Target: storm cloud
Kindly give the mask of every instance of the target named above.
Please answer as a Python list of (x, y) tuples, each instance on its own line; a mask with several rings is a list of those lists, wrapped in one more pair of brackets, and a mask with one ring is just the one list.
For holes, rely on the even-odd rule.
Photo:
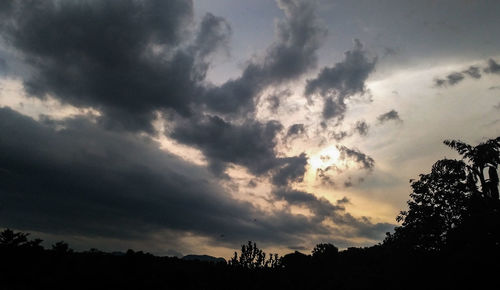
[[(314, 219), (277, 210), (272, 213), (264, 212), (248, 203), (233, 199), (215, 180), (212, 174), (204, 168), (189, 163), (164, 151), (159, 150), (157, 144), (149, 139), (102, 129), (92, 121), (84, 117), (56, 120), (35, 121), (8, 108), (0, 108), (0, 165), (0, 202), (2, 206), (0, 226), (63, 235), (76, 235), (133, 240), (145, 240), (167, 228), (179, 233), (171, 239), (180, 238), (185, 231), (214, 240), (224, 233), (226, 243), (234, 246), (250, 238), (270, 244), (281, 243), (299, 243), (311, 233), (329, 236), (329, 228)], [(341, 204), (334, 205), (311, 194), (288, 192), (276, 193), (276, 197), (284, 198), (291, 204), (303, 204), (311, 208), (318, 217), (332, 216), (330, 211), (346, 213)], [(283, 179), (298, 177), (302, 172), (279, 175)], [(289, 162), (302, 166), (305, 156)], [(359, 221), (353, 220), (357, 227)]]
[(374, 71), (377, 58), (369, 59), (360, 41), (356, 39), (354, 42), (354, 48), (346, 52), (343, 61), (337, 63), (332, 67), (326, 67), (322, 69), (316, 78), (307, 80), (305, 91), (305, 95), (309, 97), (316, 93), (324, 98), (323, 119), (329, 119), (336, 118), (342, 120), (347, 109), (346, 100), (357, 94), (364, 94), (366, 91), (365, 82), (370, 74)]
[(187, 116), (190, 112), (189, 105), (198, 90), (198, 82), (203, 79), (206, 68), (202, 59), (224, 39), (225, 33), (213, 26), (221, 25), (209, 17), (204, 20), (200, 31), (204, 33), (201, 47), (193, 46), (189, 49), (179, 49), (182, 45), (186, 46), (184, 35), (192, 20), (193, 9), (191, 1), (178, 0), (170, 1), (125, 1), (40, 1), (36, 2), (14, 1), (8, 16), (2, 19), (0, 34), (12, 47), (22, 53), (23, 60), (31, 69), (30, 75), (24, 77), (24, 86), (30, 95), (43, 99), (48, 95), (78, 107), (91, 107), (103, 111), (102, 121), (111, 126), (134, 130), (152, 131), (151, 122), (154, 118), (154, 110), (171, 108), (180, 114)]
[(244, 166), (249, 169), (252, 173), (259, 175), (263, 174), (273, 168), (279, 163), (275, 155), (274, 148), (277, 142), (276, 137), (278, 132), (282, 131), (283, 127), (278, 121), (270, 121), (263, 123), (252, 120), (248, 120), (241, 124), (234, 124), (223, 119), (217, 116), (207, 116), (200, 120), (185, 120), (184, 122), (178, 121), (175, 128), (170, 135), (173, 138), (184, 144), (190, 145), (200, 149), (214, 166), (221, 162), (225, 165), (217, 168), (224, 169), (226, 163), (232, 163)]

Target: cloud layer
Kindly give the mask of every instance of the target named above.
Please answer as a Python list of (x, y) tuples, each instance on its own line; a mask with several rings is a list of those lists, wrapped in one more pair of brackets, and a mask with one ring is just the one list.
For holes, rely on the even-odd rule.
[[(312, 118), (325, 125), (330, 119), (340, 123), (344, 120), (350, 101), (369, 93), (366, 84), (377, 63), (358, 39), (338, 63), (312, 71), (318, 67), (318, 52), (328, 32), (317, 16), (316, 2), (301, 0), (277, 0), (284, 17), (276, 21), (274, 42), (246, 61), (240, 74), (218, 85), (211, 83), (207, 75), (218, 53), (228, 53), (233, 30), (228, 20), (208, 12), (195, 22), (192, 1), (129, 0), (121, 1), (12, 1), (0, 4), (0, 33), (3, 48), (12, 52), (16, 59), (0, 60), (0, 68), (10, 78), (22, 81), (25, 96), (45, 102), (50, 99), (77, 109), (92, 109), (95, 114), (58, 118), (43, 115), (34, 120), (6, 107), (0, 108), (0, 198), (2, 221), (0, 225), (52, 234), (137, 240), (143, 240), (165, 230), (175, 231), (174, 240), (186, 234), (207, 239), (215, 245), (233, 247), (243, 241), (256, 240), (272, 245), (303, 245), (322, 239), (334, 240), (342, 243), (379, 240), (393, 226), (387, 223), (373, 223), (369, 217), (355, 217), (346, 210), (347, 198), (335, 202), (298, 188), (311, 168), (309, 153), (294, 150), (292, 155), (281, 150), (295, 142), (306, 142), (323, 134), (311, 131), (317, 124), (308, 119), (290, 123), (280, 116), (259, 117), (259, 104), (266, 103), (274, 115), (287, 100), (296, 97), (292, 91), (297, 83), (306, 82), (298, 97), (311, 100), (303, 108), (310, 111), (317, 96), (322, 102), (322, 110)], [(375, 170), (375, 159), (357, 149), (336, 144), (340, 161), (366, 173)], [(257, 192), (261, 186), (268, 187), (264, 205), (238, 197), (246, 192), (228, 189), (227, 184), (239, 182), (230, 172), (232, 168), (252, 176), (246, 187)], [(166, 150), (159, 149), (163, 138), (200, 151), (209, 166), (195, 165)], [(370, 126), (360, 119), (350, 129), (328, 132), (336, 142), (356, 135), (367, 137)], [(333, 185), (332, 166), (317, 172), (324, 182)], [(400, 120), (395, 110), (379, 116), (379, 121)], [(459, 76), (480, 77), (479, 70), (471, 67)], [(484, 73), (496, 73), (498, 65), (492, 60)], [(10, 65), (23, 66), (21, 70), (10, 70)], [(295, 213), (296, 208), (311, 214)]]

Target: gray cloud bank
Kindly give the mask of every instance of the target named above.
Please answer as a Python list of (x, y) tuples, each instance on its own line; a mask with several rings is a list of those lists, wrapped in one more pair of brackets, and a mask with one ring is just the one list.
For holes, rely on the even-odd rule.
[[(329, 229), (314, 219), (278, 210), (271, 213), (264, 212), (248, 203), (235, 200), (220, 187), (206, 169), (191, 164), (157, 149), (157, 144), (147, 138), (137, 140), (135, 136), (102, 129), (83, 117), (58, 121), (46, 120), (42, 123), (3, 107), (0, 111), (0, 127), (2, 134), (0, 138), (0, 180), (1, 225), (50, 233), (134, 239), (144, 239), (158, 231), (166, 228), (213, 238), (224, 233), (228, 243), (235, 245), (246, 239), (252, 239), (270, 243), (298, 243), (310, 234), (329, 235)], [(311, 194), (307, 194), (309, 200), (314, 200), (303, 204), (316, 212), (318, 216), (330, 215), (326, 209), (332, 207), (327, 200), (319, 200)], [(360, 230), (380, 226), (354, 219), (348, 226)], [(334, 207), (335, 214), (345, 219), (351, 219), (344, 209)], [(362, 235), (371, 239), (379, 239), (384, 232)], [(295, 195), (281, 195), (296, 204)], [(289, 176), (299, 176), (304, 173), (285, 174), (285, 179)], [(258, 216), (258, 223), (251, 222)]]
[[(367, 218), (355, 219), (340, 205), (334, 205), (309, 193), (294, 191), (289, 186), (302, 180), (307, 167), (307, 154), (288, 157), (278, 156), (275, 150), (278, 135), (285, 129), (279, 121), (258, 121), (255, 117), (256, 104), (265, 88), (298, 79), (317, 66), (317, 52), (327, 32), (317, 19), (314, 5), (311, 1), (291, 0), (277, 1), (285, 17), (276, 24), (276, 39), (263, 54), (246, 62), (240, 76), (216, 86), (205, 80), (214, 53), (226, 49), (233, 31), (227, 21), (208, 12), (197, 26), (193, 23), (193, 2), (184, 0), (40, 1), (24, 1), (8, 0), (0, 4), (0, 35), (9, 49), (16, 52), (18, 62), (27, 67), (23, 74), (15, 70), (9, 71), (11, 59), (0, 60), (0, 69), (10, 77), (21, 79), (27, 95), (43, 101), (49, 96), (78, 108), (93, 108), (101, 112), (94, 122), (85, 116), (56, 121), (47, 117), (38, 122), (7, 108), (0, 109), (0, 158), (1, 226), (59, 234), (140, 239), (164, 229), (193, 233), (214, 239), (223, 233), (231, 246), (249, 239), (273, 243), (299, 244), (312, 234), (330, 237), (333, 232), (340, 238), (358, 237), (380, 239), (389, 224), (372, 224)], [(322, 69), (316, 77), (307, 81), (305, 95), (319, 94), (324, 102), (323, 119), (341, 119), (347, 110), (346, 101), (355, 95), (366, 93), (365, 81), (374, 70), (377, 59), (370, 59), (360, 42), (356, 40), (354, 48), (346, 53), (343, 61)], [(287, 209), (268, 213), (248, 203), (235, 200), (219, 184), (220, 179), (229, 178), (224, 171), (231, 165), (241, 165), (257, 177), (267, 177), (273, 185), (275, 198), (310, 209), (315, 216), (292, 215)], [(159, 116), (168, 123), (167, 135), (179, 142), (199, 149), (209, 161), (209, 168), (196, 166), (158, 149), (159, 145), (147, 137), (158, 133), (152, 123)], [(365, 169), (372, 169), (375, 161), (357, 150), (341, 148), (342, 157), (355, 160)], [(322, 224), (326, 215), (349, 229), (347, 237)], [(304, 124), (293, 124), (286, 132), (286, 140), (305, 134)], [(275, 95), (270, 105), (273, 111), (289, 93)], [(365, 136), (369, 126), (364, 122), (357, 122), (355, 130)]]

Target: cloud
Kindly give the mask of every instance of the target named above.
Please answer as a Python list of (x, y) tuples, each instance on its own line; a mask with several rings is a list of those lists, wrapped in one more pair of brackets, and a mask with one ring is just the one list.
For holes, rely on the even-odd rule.
[(211, 13), (207, 13), (203, 18), (200, 27), (195, 43), (195, 47), (202, 58), (208, 56), (219, 48), (223, 48), (228, 49), (228, 43), (232, 30), (230, 25), (224, 18), (215, 16)]
[(291, 157), (277, 157), (274, 149), (277, 143), (277, 135), (283, 128), (280, 122), (274, 121), (263, 123), (253, 120), (247, 120), (240, 124), (231, 123), (217, 116), (206, 116), (200, 121), (187, 120), (177, 122), (175, 127), (169, 136), (180, 142), (200, 149), (209, 161), (212, 171), (222, 177), (228, 164), (235, 164), (246, 167), (253, 174), (259, 176), (271, 174), (271, 182), (280, 185), (285, 185), (289, 182), (301, 181), (305, 172), (307, 163), (307, 156), (303, 154)]
[(8, 68), (7, 63), (4, 59), (0, 57), (0, 75), (2, 75), (6, 73)]
[(206, 104), (207, 108), (215, 113), (232, 114), (253, 113), (255, 109), (256, 98), (263, 89), (274, 84), (278, 84), (295, 79), (316, 66), (317, 57), (316, 53), (327, 31), (319, 23), (314, 11), (314, 6), (311, 1), (299, 0), (279, 0), (278, 4), (285, 14), (285, 18), (277, 23), (276, 30), (277, 40), (268, 48), (263, 56), (254, 60), (250, 61), (239, 78), (233, 79), (219, 86), (208, 88), (199, 101)]
[(377, 121), (378, 120), (380, 124), (393, 120), (398, 122), (402, 122), (402, 120), (400, 117), (398, 112), (393, 109), (388, 112), (382, 114), (377, 117)]
[(342, 206), (337, 206), (332, 204), (326, 199), (322, 197), (317, 197), (313, 194), (288, 188), (281, 188), (273, 190), (273, 196), (278, 200), (284, 200), (290, 205), (304, 206), (312, 211), (316, 219), (322, 221), (328, 217), (334, 216), (337, 211), (343, 211), (346, 209)]
[(294, 124), (289, 127), (285, 136), (285, 139), (295, 138), (305, 134), (305, 128), (304, 124)]
[(298, 156), (278, 159), (284, 164), (277, 168), (271, 180), (274, 185), (283, 186), (287, 185), (293, 182), (299, 182), (303, 181), (303, 178), (307, 168), (307, 161), (308, 159), (305, 153), (303, 153)]
[(102, 122), (110, 126), (134, 130), (152, 131), (151, 122), (154, 118), (154, 111), (160, 109), (173, 109), (184, 116), (190, 113), (189, 105), (199, 88), (198, 82), (203, 79), (207, 67), (201, 56), (205, 56), (223, 42), (226, 34), (216, 27), (222, 27), (220, 19), (206, 16), (199, 31), (206, 33), (199, 40), (211, 40), (203, 42), (201, 47), (192, 46), (187, 49), (180, 49), (186, 46), (185, 40), (186, 28), (192, 21), (192, 2), (183, 0), (163, 1), (156, 0), (144, 1), (125, 0), (104, 2), (98, 1), (48, 1), (36, 2), (16, 1), (12, 11), (0, 24), (2, 37), (18, 51), (31, 70), (30, 75), (24, 76), (24, 86), (29, 94), (42, 99), (49, 95), (78, 107), (92, 107), (103, 112)]
[(369, 125), (364, 121), (357, 121), (354, 127), (354, 131), (358, 132), (360, 136), (366, 136), (368, 133), (369, 129)]
[(488, 65), (484, 70), (484, 72), (489, 73), (500, 74), (500, 64), (498, 64), (495, 60), (490, 58), (488, 61)]
[(52, 233), (78, 234), (121, 238), (140, 239), (164, 228), (185, 231), (191, 231), (208, 236), (225, 231), (239, 232), (238, 220), (253, 217), (255, 208), (231, 199), (204, 168), (192, 165), (157, 149), (158, 144), (132, 135), (103, 130), (83, 117), (43, 124), (21, 115), (7, 108), (1, 108), (0, 115), (2, 136), (0, 140), (1, 181), (2, 226), (6, 226)]
[(314, 94), (318, 94), (324, 98), (323, 117), (325, 119), (337, 118), (341, 120), (343, 118), (347, 108), (345, 101), (356, 94), (364, 94), (366, 91), (365, 82), (368, 77), (374, 70), (377, 59), (369, 59), (360, 41), (356, 39), (354, 42), (354, 48), (346, 52), (343, 61), (337, 63), (332, 67), (326, 67), (322, 69), (316, 78), (307, 80), (305, 91), (305, 95), (310, 97)]
[[(275, 136), (282, 126), (276, 121), (264, 123), (247, 118), (242, 112), (252, 113), (255, 109), (255, 99), (263, 88), (297, 78), (316, 65), (316, 53), (326, 33), (316, 17), (313, 4), (309, 1), (295, 0), (277, 1), (285, 16), (276, 26), (276, 40), (261, 57), (249, 61), (241, 76), (218, 86), (207, 84), (204, 77), (210, 65), (210, 54), (226, 47), (232, 32), (230, 25), (222, 18), (209, 13), (202, 18), (199, 28), (193, 29), (193, 5), (191, 1), (176, 0), (167, 2), (158, 0), (138, 1), (133, 0), (105, 2), (93, 1), (60, 2), (53, 0), (35, 4), (21, 1), (1, 7), (7, 16), (1, 21), (0, 32), (30, 67), (30, 74), (23, 76), (24, 85), (29, 95), (43, 99), (49, 95), (77, 107), (91, 107), (100, 111), (99, 123), (105, 127), (118, 130), (155, 132), (152, 123), (158, 116), (157, 112), (167, 112), (177, 123), (169, 124), (174, 128), (171, 136), (181, 142), (201, 149), (208, 159), (214, 172), (222, 173), (229, 162), (244, 166), (254, 174), (261, 175), (284, 165), (284, 161), (274, 155)], [(240, 119), (235, 123), (226, 114)]]
[(285, 188), (279, 188), (272, 191), (273, 195), (276, 200), (284, 200), (290, 205), (302, 207), (309, 209), (313, 215), (313, 220), (320, 222), (327, 220), (331, 221), (337, 226), (342, 227), (344, 232), (350, 237), (355, 236), (372, 239), (382, 239), (386, 232), (392, 230), (393, 225), (386, 223), (372, 223), (369, 218), (365, 217), (357, 218), (346, 212), (344, 205), (349, 202), (346, 198), (339, 200), (334, 204), (322, 197), (319, 198), (312, 194), (307, 192)]
[(351, 134), (349, 132), (340, 130), (342, 131), (335, 132), (337, 131), (334, 131), (330, 132), (329, 136), (330, 136), (336, 141), (341, 141), (347, 137), (351, 136)]
[(263, 123), (253, 120), (248, 120), (241, 124), (235, 124), (227, 121), (217, 116), (205, 116), (198, 120), (189, 119), (177, 121), (173, 130), (170, 134), (171, 137), (184, 144), (199, 148), (204, 154), (212, 165), (212, 167), (217, 169), (222, 173), (226, 167), (225, 163), (232, 163), (244, 166), (252, 173), (258, 175), (264, 174), (279, 164), (279, 162), (275, 155), (274, 148), (277, 142), (276, 139), (277, 133), (281, 131), (283, 127), (278, 121), (270, 121)]
[[(241, 75), (220, 85), (210, 84), (205, 77), (217, 52), (227, 53), (232, 30), (226, 19), (206, 13), (196, 27), (193, 21), (193, 3), (188, 0), (60, 1), (10, 1), (0, 4), (0, 35), (12, 52), (27, 69), (18, 75), (28, 96), (44, 100), (49, 97), (78, 108), (91, 108), (100, 112), (93, 119), (85, 116), (56, 120), (45, 117), (36, 121), (6, 108), (0, 109), (0, 181), (1, 225), (56, 234), (126, 239), (145, 239), (162, 230), (172, 230), (174, 237), (187, 233), (215, 239), (223, 232), (230, 244), (252, 239), (297, 244), (311, 236), (331, 235), (331, 228), (321, 223), (326, 217), (345, 222), (348, 216), (340, 201), (334, 204), (310, 194), (291, 190), (291, 185), (303, 180), (308, 165), (306, 153), (285, 157), (276, 153), (277, 137), (295, 138), (305, 133), (305, 124), (292, 124), (283, 135), (283, 126), (278, 120), (262, 121), (255, 119), (255, 106), (263, 92), (270, 87), (299, 79), (317, 65), (317, 52), (325, 37), (326, 30), (316, 16), (313, 1), (297, 0), (281, 0), (277, 2), (286, 17), (276, 23), (276, 39), (262, 54), (247, 61)], [(342, 118), (347, 110), (346, 100), (357, 94), (366, 94), (365, 81), (374, 70), (376, 59), (369, 59), (360, 42), (356, 40), (353, 49), (345, 53), (345, 59), (331, 67), (323, 68), (317, 76), (307, 82), (306, 95), (319, 94), (324, 102), (323, 119)], [(250, 204), (234, 199), (220, 183), (222, 178), (229, 178), (225, 170), (232, 165), (242, 166), (258, 180), (268, 179), (272, 186), (291, 194), (281, 198), (289, 203), (310, 207), (316, 218), (292, 214), (286, 210), (276, 210), (270, 213)], [(200, 149), (208, 161), (209, 168), (194, 165), (159, 149), (160, 145), (150, 139), (156, 132), (153, 123), (158, 118), (166, 118), (166, 134), (182, 144)], [(356, 150), (346, 149), (343, 158), (355, 161), (365, 168), (373, 165), (373, 159)], [(292, 94), (286, 90), (269, 97), (269, 109), (276, 113), (282, 99)], [(364, 121), (356, 123), (355, 130), (362, 136), (369, 127)], [(351, 136), (352, 132), (340, 131), (331, 135), (338, 140)], [(333, 209), (339, 216), (326, 213)], [(253, 179), (247, 186), (256, 187)], [(369, 227), (368, 222), (354, 220)]]
[[(150, 239), (164, 231), (172, 232), (167, 243), (175, 243), (188, 233), (215, 241), (223, 234), (226, 238), (217, 245), (237, 246), (243, 241), (251, 239), (269, 244), (298, 244), (311, 238), (331, 237), (331, 228), (317, 221), (328, 217), (334, 218), (343, 224), (349, 224), (342, 200), (335, 205), (311, 194), (282, 189), (274, 194), (275, 198), (283, 198), (290, 204), (303, 205), (311, 208), (315, 214), (314, 218), (291, 214), (288, 210), (263, 211), (246, 202), (236, 200), (219, 185), (211, 173), (202, 167), (194, 165), (158, 149), (159, 145), (147, 138), (134, 134), (106, 130), (84, 117), (38, 122), (7, 108), (0, 108), (0, 204), (2, 204), (0, 226), (63, 236), (76, 236), (99, 239), (117, 239), (121, 241), (142, 241)], [(362, 221), (354, 219), (355, 227), (372, 227)], [(305, 156), (300, 156), (289, 163), (299, 164), (304, 161)], [(288, 181), (301, 174), (282, 174)]]
[(480, 79), (481, 77), (480, 68), (476, 66), (470, 66), (468, 69), (463, 71), (463, 73), (464, 73), (471, 77), (476, 79)]
[(361, 168), (372, 171), (371, 170), (375, 167), (375, 163), (374, 159), (356, 149), (352, 149), (342, 145), (338, 145), (336, 146), (340, 153), (339, 159), (342, 160), (350, 160), (352, 161), (360, 164)]
[(272, 113), (277, 113), (281, 103), (280, 94), (273, 94), (269, 96), (268, 96), (267, 100), (268, 104), (268, 108), (271, 112)]
[(321, 184), (329, 186), (335, 186), (336, 184), (332, 176), (328, 175), (328, 171), (335, 167), (331, 166), (329, 166), (324, 169), (320, 168), (317, 168), (316, 171), (316, 178), (319, 178), (321, 182)]
[(464, 79), (464, 75), (461, 73), (457, 73), (459, 72), (450, 74), (447, 76), (448, 84), (453, 85), (454, 85), (460, 82)]
[[(478, 66), (471, 66), (467, 69), (463, 70), (460, 72), (454, 72), (447, 75), (446, 79), (438, 78), (434, 79), (434, 85), (437, 87), (443, 87), (449, 85), (453, 86), (463, 81), (466, 77), (470, 77), (476, 80), (482, 78), (481, 72), (481, 68)], [(500, 66), (493, 59), (489, 59), (487, 67), (483, 69), (484, 72), (489, 73), (496, 73), (500, 72)]]
[(436, 87), (441, 87), (446, 85), (447, 81), (443, 79), (439, 78), (435, 78), (437, 79), (434, 79), (434, 83)]

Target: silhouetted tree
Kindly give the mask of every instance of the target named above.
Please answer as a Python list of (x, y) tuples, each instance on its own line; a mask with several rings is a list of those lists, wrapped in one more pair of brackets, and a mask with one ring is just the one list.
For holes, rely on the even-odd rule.
[(303, 268), (307, 268), (309, 265), (311, 260), (311, 256), (302, 253), (297, 251), (293, 252), (295, 253), (290, 253), (283, 256), (281, 260), (282, 264), (282, 266), (286, 269), (294, 271), (294, 270), (298, 270)]
[(312, 252), (312, 258), (314, 263), (319, 265), (322, 266), (328, 265), (332, 265), (337, 261), (338, 257), (338, 248), (333, 245), (334, 244), (326, 243), (321, 243), (316, 245)]
[[(439, 250), (446, 246), (451, 232), (455, 232), (466, 220), (470, 228), (472, 223), (480, 224), (477, 213), (481, 213), (482, 219), (482, 224), (493, 218), (488, 213), (495, 213), (494, 209), (484, 203), (496, 194), (490, 186), (498, 186), (496, 179), (496, 169), (500, 161), (500, 137), (489, 140), (474, 147), (460, 141), (444, 141), (445, 144), (455, 149), (463, 156), (463, 160), (455, 160), (445, 159), (437, 161), (429, 174), (421, 174), (419, 180), (410, 180), (412, 189), (408, 203), (408, 211), (401, 211), (396, 220), (402, 222), (402, 226), (396, 228), (394, 234), (388, 234), (383, 244), (430, 251)], [(490, 168), (488, 183), (484, 175), (485, 168)], [(494, 208), (498, 200), (491, 202)]]
[[(461, 141), (457, 140), (445, 140), (444, 143), (458, 152), (467, 163), (468, 172), (473, 180), (480, 183), (480, 188), (476, 192), (483, 196), (495, 198), (498, 199), (498, 176), (496, 171), (500, 162), (500, 137), (488, 140), (476, 146), (472, 146)], [(484, 172), (487, 167), (488, 169), (489, 180), (485, 179)]]
[(415, 181), (411, 181), (412, 192), (408, 204), (408, 211), (401, 211), (396, 220), (403, 223), (401, 227), (396, 228), (393, 238), (397, 238), (399, 243), (404, 242), (410, 243), (412, 247), (419, 249), (430, 250), (438, 250), (444, 245), (448, 231), (460, 223), (464, 214), (467, 209), (467, 200), (473, 189), (473, 184), (468, 183), (465, 168), (465, 163), (461, 161), (445, 159), (437, 162), (433, 165), (431, 173), (427, 174), (421, 174), (419, 180)]
[(57, 252), (55, 253), (62, 254), (71, 253), (72, 251), (69, 247), (69, 245), (63, 241), (60, 241), (52, 245), (52, 251)]
[(15, 232), (10, 229), (6, 229), (0, 233), (0, 247), (8, 249), (19, 248), (42, 249), (41, 244), (42, 240), (40, 239), (28, 240), (29, 233)]
[(235, 252), (233, 257), (229, 261), (229, 265), (237, 266), (249, 269), (264, 268), (277, 268), (280, 264), (280, 260), (277, 254), (270, 254), (269, 258), (266, 261), (266, 253), (262, 250), (258, 248), (255, 242), (248, 241), (248, 245), (241, 245), (241, 252), (239, 258), (237, 252)]

